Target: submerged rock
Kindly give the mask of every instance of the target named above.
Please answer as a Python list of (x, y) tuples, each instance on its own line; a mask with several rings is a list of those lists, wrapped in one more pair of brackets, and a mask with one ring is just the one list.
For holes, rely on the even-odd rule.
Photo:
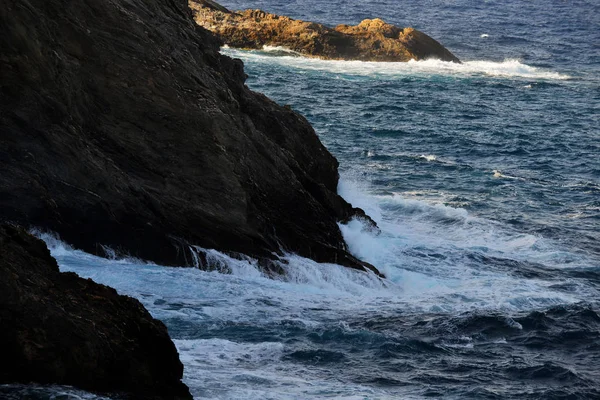
[(228, 10), (211, 0), (188, 0), (193, 11), (195, 21), (201, 26), (215, 33), (229, 46), (250, 49), (261, 49), (265, 46), (281, 46), (304, 55), (328, 59), (358, 60), (367, 61), (406, 61), (433, 58), (445, 61), (460, 62), (458, 58), (438, 42), (424, 33), (412, 28), (402, 28), (389, 24), (378, 18), (364, 20), (356, 26), (340, 25), (334, 28), (330, 28), (318, 23), (302, 21), (257, 10), (249, 10), (234, 12)]
[(76, 247), (97, 255), (125, 254), (167, 265), (193, 265), (190, 244), (269, 260), (290, 251), (320, 262), (335, 262), (362, 270), (375, 268), (349, 255), (337, 224), (361, 213), (337, 195), (338, 162), (321, 143), (306, 118), (246, 88), (242, 62), (219, 54), (220, 42), (209, 32), (194, 23), (186, 0), (105, 1), (87, 0), (3, 0), (0, 9), (0, 220), (51, 230)]
[(181, 382), (183, 367), (165, 326), (151, 316), (137, 300), (119, 294), (113, 289), (79, 277), (73, 273), (60, 273), (57, 265), (44, 243), (20, 229), (0, 224), (0, 383), (34, 383), (71, 385), (91, 391), (123, 394), (125, 398), (146, 399), (191, 399), (188, 388)]

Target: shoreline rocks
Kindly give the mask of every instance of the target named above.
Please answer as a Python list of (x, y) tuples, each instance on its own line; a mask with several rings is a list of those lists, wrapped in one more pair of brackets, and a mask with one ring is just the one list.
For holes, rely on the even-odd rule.
[(337, 195), (338, 162), (321, 143), (306, 118), (246, 88), (242, 62), (219, 54), (220, 40), (194, 23), (186, 0), (109, 1), (5, 0), (0, 4), (0, 200), (0, 219), (26, 227), (36, 227), (58, 233), (62, 239), (75, 247), (99, 256), (128, 255), (166, 265), (193, 265), (190, 246), (195, 245), (232, 254), (244, 254), (269, 263), (288, 251), (321, 262), (334, 262), (363, 271), (377, 269), (349, 254), (337, 223), (364, 214)]
[(248, 49), (261, 49), (265, 46), (281, 46), (303, 55), (325, 59), (394, 62), (403, 62), (411, 60), (422, 60), (431, 58), (460, 63), (459, 59), (437, 41), (422, 32), (412, 28), (402, 28), (389, 24), (378, 18), (364, 20), (356, 26), (342, 25), (332, 28), (317, 23), (298, 20), (258, 10), (230, 11), (211, 0), (188, 0), (196, 23), (218, 35), (224, 43), (232, 47)]
[(177, 351), (163, 323), (152, 318), (139, 301), (119, 294), (113, 289), (79, 277), (73, 273), (61, 273), (45, 244), (19, 228), (0, 224), (0, 355), (0, 383), (31, 383), (71, 385), (88, 391), (119, 394), (122, 398), (157, 400), (186, 400), (192, 398), (186, 385), (182, 383), (183, 366), (179, 360)]

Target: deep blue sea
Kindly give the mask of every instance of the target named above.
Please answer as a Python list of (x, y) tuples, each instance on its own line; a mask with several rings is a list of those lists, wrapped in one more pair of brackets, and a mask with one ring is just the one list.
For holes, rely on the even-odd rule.
[[(593, 0), (485, 1), (475, 0), (415, 1), (221, 0), (230, 9), (255, 8), (332, 25), (376, 17), (401, 26), (414, 26), (440, 41), (464, 62), (460, 65), (432, 60), (404, 63), (369, 63), (308, 59), (275, 47), (259, 51), (221, 50), (245, 61), (248, 86), (305, 115), (329, 150), (340, 160), (340, 195), (366, 210), (382, 228), (379, 237), (362, 230), (359, 220), (340, 227), (353, 253), (382, 269), (389, 279), (384, 281), (334, 265), (320, 265), (290, 254), (287, 280), (269, 280), (249, 261), (234, 260), (213, 251), (210, 257), (216, 265), (227, 267), (232, 274), (155, 266), (129, 260), (104, 260), (71, 249), (65, 244), (44, 235), (62, 269), (76, 272), (140, 299), (153, 315), (167, 324), (185, 366), (185, 380), (197, 399), (600, 399), (600, 2)], [(45, 396), (94, 397), (64, 388), (26, 388), (19, 392)]]

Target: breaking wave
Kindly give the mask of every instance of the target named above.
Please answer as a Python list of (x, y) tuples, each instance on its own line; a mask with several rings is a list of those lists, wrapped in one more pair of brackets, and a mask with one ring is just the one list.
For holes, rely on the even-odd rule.
[(528, 65), (517, 59), (507, 59), (501, 62), (487, 61), (465, 61), (461, 64), (433, 59), (417, 61), (412, 60), (408, 62), (377, 62), (326, 60), (301, 56), (294, 51), (278, 46), (266, 46), (261, 50), (240, 50), (227, 47), (222, 48), (222, 52), (232, 57), (240, 58), (246, 61), (261, 64), (278, 64), (304, 70), (321, 71), (344, 75), (391, 78), (398, 78), (414, 75), (443, 75), (461, 77), (469, 77), (486, 76), (504, 78), (521, 78), (547, 80), (566, 80), (572, 78), (568, 75)]

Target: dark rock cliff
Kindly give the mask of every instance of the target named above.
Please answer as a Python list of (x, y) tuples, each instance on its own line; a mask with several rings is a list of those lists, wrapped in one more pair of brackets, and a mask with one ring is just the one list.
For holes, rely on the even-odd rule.
[(215, 33), (227, 44), (233, 47), (252, 49), (262, 49), (264, 45), (285, 47), (304, 55), (328, 59), (397, 62), (433, 58), (445, 61), (460, 62), (458, 58), (438, 42), (424, 33), (412, 28), (402, 28), (389, 24), (378, 18), (364, 20), (356, 26), (342, 25), (332, 28), (317, 23), (299, 20), (258, 10), (230, 11), (211, 0), (188, 0), (193, 11), (195, 20), (199, 25)]
[(0, 219), (59, 232), (64, 240), (88, 252), (103, 255), (102, 244), (140, 258), (171, 265), (190, 264), (189, 244), (257, 257), (266, 261), (287, 250), (323, 262), (336, 262), (359, 269), (373, 268), (348, 254), (337, 223), (363, 213), (337, 196), (338, 164), (303, 117), (246, 88), (242, 62), (218, 54), (218, 40), (193, 22), (186, 0), (3, 0), (0, 8)]
[(93, 391), (123, 393), (125, 398), (146, 399), (191, 399), (188, 389), (181, 381), (183, 370), (175, 347), (168, 335), (166, 327), (151, 316), (137, 300), (117, 294), (114, 289), (83, 279), (72, 273), (60, 273), (57, 265), (43, 242), (14, 227), (0, 224), (0, 383), (33, 382), (71, 385)]

